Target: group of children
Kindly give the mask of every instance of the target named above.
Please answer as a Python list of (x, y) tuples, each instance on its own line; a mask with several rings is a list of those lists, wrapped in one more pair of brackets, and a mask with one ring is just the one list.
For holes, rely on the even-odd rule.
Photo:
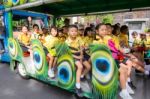
[[(119, 95), (124, 99), (131, 99), (133, 98), (129, 95), (134, 93), (135, 92), (131, 89), (136, 87), (132, 85), (132, 83), (130, 79), (131, 73), (131, 69), (134, 68), (144, 73), (145, 74), (149, 75), (149, 71), (145, 70), (144, 65), (144, 63), (140, 60), (139, 59), (134, 52), (138, 51), (137, 50), (136, 47), (139, 46), (143, 45), (143, 43), (136, 43), (138, 42), (136, 36), (138, 34), (134, 33), (132, 34), (134, 39), (133, 46), (129, 48), (128, 39), (128, 28), (125, 24), (121, 27), (117, 24), (113, 26), (110, 24), (104, 24), (100, 23), (102, 24), (98, 24), (94, 30), (90, 27), (83, 28), (77, 29), (79, 28), (75, 25), (65, 26), (60, 29), (54, 26), (51, 27), (49, 33), (47, 28), (43, 28), (41, 33), (37, 24), (33, 25), (33, 30), (32, 34), (29, 34), (28, 31), (27, 27), (25, 26), (22, 27), (22, 33), (18, 36), (19, 41), (28, 46), (30, 44), (30, 40), (33, 39), (39, 39), (43, 45), (47, 48), (48, 52), (47, 57), (48, 55), (49, 61), (49, 66), (48, 75), (51, 79), (55, 77), (54, 67), (55, 69), (57, 65), (57, 56), (55, 46), (56, 45), (60, 42), (65, 42), (69, 47), (71, 51), (73, 57), (75, 61), (76, 71), (76, 85), (75, 83), (77, 93), (81, 95), (82, 93), (81, 85), (80, 84), (81, 80), (84, 80), (86, 75), (88, 74), (91, 69), (91, 65), (90, 54), (88, 50), (90, 44), (104, 44), (111, 50), (112, 54), (112, 56), (115, 60), (118, 66), (119, 70), (119, 78), (121, 89), (122, 89)], [(145, 43), (145, 39), (141, 39), (141, 42), (144, 42), (145, 45), (149, 43)], [(148, 47), (144, 47), (147, 48), (148, 50)]]

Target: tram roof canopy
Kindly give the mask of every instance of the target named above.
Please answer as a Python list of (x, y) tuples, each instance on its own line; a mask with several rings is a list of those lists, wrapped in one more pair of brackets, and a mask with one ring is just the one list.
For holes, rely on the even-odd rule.
[(83, 14), (95, 12), (103, 12), (108, 11), (121, 10), (125, 10), (125, 9), (129, 11), (131, 11), (135, 9), (135, 8), (150, 7), (150, 1), (148, 0), (60, 0), (62, 1), (50, 3), (41, 5), (37, 7), (30, 7), (25, 9), (27, 10), (34, 11), (38, 12), (47, 13), (55, 15), (62, 15), (79, 14)]

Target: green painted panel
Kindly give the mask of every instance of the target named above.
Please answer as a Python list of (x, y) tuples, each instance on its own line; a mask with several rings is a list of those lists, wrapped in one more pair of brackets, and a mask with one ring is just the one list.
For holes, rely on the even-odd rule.
[(118, 69), (116, 64), (113, 58), (112, 57), (111, 53), (105, 45), (91, 45), (90, 48), (91, 53), (92, 69), (92, 77), (93, 93), (93, 98), (96, 99), (115, 99), (117, 98), (118, 82)]

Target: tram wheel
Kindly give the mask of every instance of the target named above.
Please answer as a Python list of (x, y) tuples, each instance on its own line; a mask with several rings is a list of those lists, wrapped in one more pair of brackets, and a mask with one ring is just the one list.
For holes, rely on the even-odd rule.
[(29, 76), (28, 76), (25, 68), (22, 63), (18, 63), (17, 66), (17, 73), (24, 79), (29, 79)]

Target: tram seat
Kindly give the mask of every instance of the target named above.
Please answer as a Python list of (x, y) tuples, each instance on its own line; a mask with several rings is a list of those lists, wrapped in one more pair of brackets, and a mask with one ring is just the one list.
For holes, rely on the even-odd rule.
[(23, 56), (25, 57), (29, 57), (30, 56), (30, 52), (28, 50), (29, 48), (25, 46), (25, 45), (20, 43), (20, 45), (23, 51)]
[(30, 52), (26, 51), (28, 52), (23, 52), (23, 56), (25, 57), (29, 57), (30, 56)]

